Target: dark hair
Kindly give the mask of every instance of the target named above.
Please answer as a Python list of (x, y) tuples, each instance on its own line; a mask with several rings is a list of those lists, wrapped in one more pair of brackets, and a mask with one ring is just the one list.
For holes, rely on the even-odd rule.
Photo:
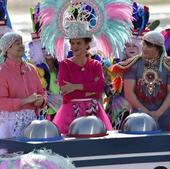
[[(92, 40), (92, 38), (79, 38), (82, 39), (86, 42), (84, 43), (90, 43)], [(68, 41), (71, 42), (71, 39)]]
[(143, 40), (145, 44), (149, 47), (154, 47), (156, 45), (145, 40)]
[(156, 47), (159, 52), (159, 56), (160, 55), (163, 53), (163, 47), (149, 42), (145, 40), (144, 39), (144, 43), (149, 47)]
[(6, 61), (7, 57), (7, 53), (6, 53), (2, 56), (4, 57), (4, 61)]
[[(93, 39), (88, 37), (86, 38), (79, 38), (83, 40), (84, 40), (86, 44), (90, 43), (92, 40)], [(91, 54), (87, 53), (86, 57), (90, 57), (90, 55)], [(90, 46), (88, 46), (87, 50), (91, 49), (90, 48)], [(71, 39), (69, 41), (71, 44)]]
[(92, 42), (92, 38), (81, 38), (84, 39), (85, 42), (88, 43)]
[[(83, 38), (86, 44), (90, 43), (92, 40), (92, 38)], [(88, 46), (87, 50), (91, 49), (90, 48), (90, 46)]]

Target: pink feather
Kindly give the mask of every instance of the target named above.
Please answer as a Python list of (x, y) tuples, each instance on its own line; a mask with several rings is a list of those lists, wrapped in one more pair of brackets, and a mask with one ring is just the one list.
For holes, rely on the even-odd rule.
[(64, 58), (64, 39), (60, 37), (56, 39), (55, 44), (55, 55), (59, 62), (63, 60)]
[(47, 9), (43, 9), (40, 13), (41, 21), (40, 19), (41, 23), (40, 23), (43, 27), (47, 25), (48, 25), (54, 21), (55, 13), (57, 11), (53, 8), (45, 8)]
[(5, 160), (1, 162), (0, 165), (0, 169), (7, 169), (8, 164), (7, 160)]
[(14, 165), (16, 168), (20, 168), (20, 160), (16, 160), (14, 163)]
[(99, 49), (103, 52), (106, 57), (111, 57), (112, 53), (112, 47), (110, 42), (109, 41), (109, 40), (106, 35), (102, 34), (99, 36), (98, 35), (96, 42), (97, 40), (96, 44), (98, 49)]
[(129, 6), (124, 4), (118, 4), (112, 3), (107, 5), (106, 4), (105, 9), (110, 20), (119, 20), (127, 22), (131, 22), (132, 18), (132, 7)]
[(41, 161), (39, 162), (40, 164), (43, 168), (54, 169), (59, 169), (57, 166), (57, 165), (50, 161), (46, 160), (45, 161)]

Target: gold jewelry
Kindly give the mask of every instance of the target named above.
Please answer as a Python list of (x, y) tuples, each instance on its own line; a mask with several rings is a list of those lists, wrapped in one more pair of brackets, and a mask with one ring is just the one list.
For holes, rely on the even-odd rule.
[(156, 85), (160, 85), (161, 84), (161, 80), (158, 76), (157, 72), (155, 70), (151, 69), (145, 69), (143, 75), (144, 83), (145, 83), (149, 94), (152, 95), (155, 87)]

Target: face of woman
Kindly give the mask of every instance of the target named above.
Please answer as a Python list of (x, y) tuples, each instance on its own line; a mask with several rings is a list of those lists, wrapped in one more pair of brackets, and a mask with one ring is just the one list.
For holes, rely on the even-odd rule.
[(7, 53), (8, 54), (12, 57), (19, 58), (23, 56), (24, 52), (25, 49), (23, 44), (22, 39), (17, 39), (19, 40), (16, 40), (8, 50)]
[(80, 38), (78, 39), (72, 39), (70, 40), (71, 48), (71, 49), (75, 56), (83, 55), (87, 53), (88, 45), (85, 41), (85, 40)]
[(149, 44), (144, 41), (143, 42), (142, 48), (143, 54), (143, 56), (148, 59), (153, 59), (158, 57), (159, 52), (155, 45), (154, 44), (150, 44), (149, 42)]

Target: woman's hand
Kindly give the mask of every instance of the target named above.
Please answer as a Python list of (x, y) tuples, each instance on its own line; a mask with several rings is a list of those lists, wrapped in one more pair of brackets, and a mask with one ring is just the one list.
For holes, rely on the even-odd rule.
[(34, 93), (33, 94), (26, 98), (22, 99), (21, 100), (21, 106), (26, 105), (24, 104), (34, 103), (37, 99), (37, 95), (38, 94)]
[(33, 105), (38, 107), (42, 105), (43, 101), (43, 97), (40, 95), (36, 93), (34, 93), (28, 97), (21, 100), (21, 106), (25, 105), (26, 104), (34, 103), (35, 104)]
[(94, 92), (86, 92), (85, 95), (86, 97), (91, 96), (97, 94)]
[(37, 95), (38, 94), (34, 93), (33, 94), (26, 98), (26, 102), (28, 103), (32, 103), (36, 101), (37, 99)]
[(34, 106), (39, 107), (43, 104), (43, 99), (42, 95), (39, 95), (38, 93), (36, 101), (34, 102)]
[(81, 84), (75, 84), (65, 81), (63, 82), (66, 84), (61, 87), (61, 91), (62, 91), (64, 95), (72, 92), (76, 90), (83, 90), (83, 85)]

